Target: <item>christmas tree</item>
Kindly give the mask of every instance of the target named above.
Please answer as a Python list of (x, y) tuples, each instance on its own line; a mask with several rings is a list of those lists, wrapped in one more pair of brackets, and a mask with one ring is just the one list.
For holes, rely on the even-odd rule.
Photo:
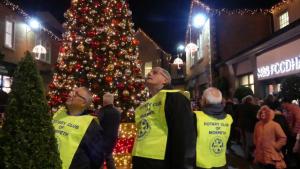
[(12, 90), (9, 96), (9, 103), (5, 115), (5, 119), (3, 127), (3, 132), (1, 138), (1, 153), (4, 153), (4, 158), (1, 158), (3, 163), (1, 167), (9, 169), (61, 169), (61, 163), (54, 133), (54, 129), (51, 122), (51, 117), (45, 94), (41, 78), (31, 55), (27, 52), (26, 56), (20, 63), (13, 77)]
[(63, 43), (60, 49), (58, 61), (56, 67), (56, 71), (53, 77), (53, 81), (49, 86), (50, 90), (49, 95), (49, 103), (52, 108), (56, 109), (66, 101), (69, 91), (76, 86), (83, 86), (88, 87), (93, 94), (94, 99), (92, 109), (98, 109), (102, 102), (102, 97), (105, 92), (110, 92), (114, 94), (115, 98), (115, 106), (121, 108), (122, 112), (122, 123), (120, 129), (120, 137), (114, 152), (117, 166), (130, 166), (130, 155), (135, 135), (134, 120), (134, 108), (139, 105), (141, 101), (145, 100), (144, 83), (141, 72), (141, 64), (138, 60), (137, 47), (139, 43), (134, 37), (135, 33), (131, 19), (131, 13), (127, 3), (123, 0), (72, 0), (70, 9), (65, 13), (66, 21), (64, 25), (66, 31), (63, 36)]

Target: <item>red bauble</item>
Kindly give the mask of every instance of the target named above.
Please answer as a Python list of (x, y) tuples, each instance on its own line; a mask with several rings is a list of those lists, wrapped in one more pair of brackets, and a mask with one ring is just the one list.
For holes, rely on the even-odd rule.
[(91, 47), (94, 48), (99, 48), (100, 44), (100, 42), (98, 41), (92, 41), (91, 43)]
[(110, 76), (106, 76), (105, 79), (106, 82), (108, 83), (112, 82), (113, 78)]
[(119, 83), (117, 86), (117, 87), (119, 90), (123, 90), (125, 87), (124, 83)]
[(65, 53), (65, 47), (60, 47), (59, 49), (59, 53)]
[(94, 37), (96, 35), (96, 31), (88, 31), (87, 34), (88, 37)]
[(89, 8), (87, 7), (85, 7), (81, 9), (82, 14), (83, 13), (87, 13), (89, 10)]
[(128, 85), (127, 87), (131, 92), (134, 88), (134, 86), (132, 85)]
[(94, 96), (93, 99), (94, 104), (95, 103), (99, 103), (100, 101), (100, 97), (98, 96)]
[(119, 10), (122, 9), (123, 5), (122, 3), (117, 3), (116, 6)]
[(84, 78), (80, 78), (78, 79), (81, 84), (84, 84), (86, 80)]
[(121, 38), (121, 39), (123, 42), (127, 41), (127, 36), (126, 35), (122, 35)]
[(49, 86), (50, 89), (54, 89), (55, 87), (54, 83), (50, 83)]
[(132, 69), (133, 73), (136, 74), (140, 73), (141, 70), (138, 68), (136, 67)]
[(76, 66), (74, 66), (76, 70), (77, 70), (81, 69), (82, 65), (78, 63), (76, 64), (74, 65)]
[(132, 42), (132, 44), (136, 46), (139, 45), (140, 42), (136, 39), (133, 39)]
[(116, 19), (112, 19), (112, 24), (116, 25), (119, 24), (120, 21)]

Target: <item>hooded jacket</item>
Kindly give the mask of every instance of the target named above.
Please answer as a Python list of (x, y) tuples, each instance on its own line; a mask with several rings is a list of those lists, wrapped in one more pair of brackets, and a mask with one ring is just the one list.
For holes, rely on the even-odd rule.
[[(281, 151), (281, 148), (285, 145), (287, 140), (286, 136), (284, 132), (278, 123), (274, 122), (273, 119), (275, 115), (274, 111), (267, 107), (268, 106), (264, 106), (258, 111), (257, 118), (260, 120), (256, 123), (254, 131), (254, 143), (256, 147), (254, 154), (254, 162), (256, 163), (267, 164), (275, 165), (276, 169), (282, 169), (286, 168), (286, 165), (283, 159), (284, 157)], [(261, 117), (261, 113), (265, 111), (265, 117), (263, 120)]]

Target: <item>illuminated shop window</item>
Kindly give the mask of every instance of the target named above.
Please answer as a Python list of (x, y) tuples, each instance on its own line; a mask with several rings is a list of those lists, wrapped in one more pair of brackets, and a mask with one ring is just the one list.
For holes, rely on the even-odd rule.
[(281, 84), (279, 83), (277, 84), (272, 84), (268, 85), (268, 94), (278, 94), (281, 90)]
[(6, 92), (7, 93), (9, 93), (11, 90), (12, 78), (8, 76), (0, 75), (0, 89)]
[(249, 75), (245, 75), (238, 78), (238, 84), (239, 86), (243, 86), (251, 88), (254, 93), (254, 78), (253, 74), (247, 74)]
[(289, 23), (289, 18), (288, 11), (287, 11), (283, 13), (279, 16), (279, 25), (280, 29), (288, 25)]
[(145, 71), (145, 76), (147, 76), (147, 75), (152, 69), (152, 62), (146, 62), (145, 65), (145, 69), (144, 73)]

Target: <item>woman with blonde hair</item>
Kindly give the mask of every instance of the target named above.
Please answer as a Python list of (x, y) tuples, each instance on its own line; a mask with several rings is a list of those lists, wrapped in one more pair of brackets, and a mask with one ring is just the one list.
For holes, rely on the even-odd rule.
[(258, 112), (257, 117), (260, 120), (256, 123), (254, 131), (254, 141), (255, 147), (254, 158), (254, 162), (259, 164), (263, 166), (263, 168), (268, 169), (285, 169), (286, 165), (284, 161), (284, 157), (281, 151), (281, 148), (286, 144), (287, 138), (283, 130), (279, 124), (273, 121), (274, 115), (275, 117), (275, 112), (267, 106), (262, 106)]

